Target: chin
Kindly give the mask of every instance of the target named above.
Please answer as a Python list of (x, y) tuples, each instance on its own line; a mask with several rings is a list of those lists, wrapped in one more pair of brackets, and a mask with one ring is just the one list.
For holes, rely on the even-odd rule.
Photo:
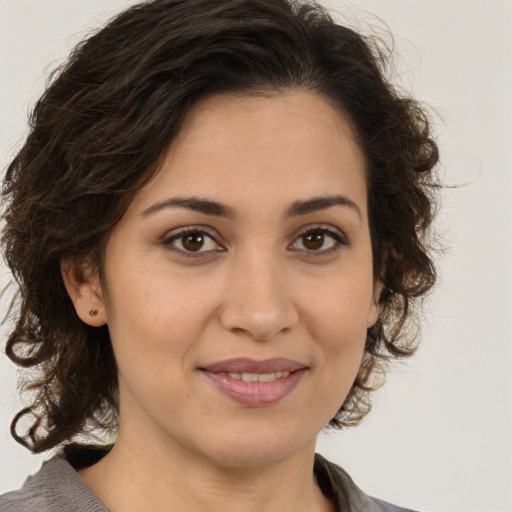
[(267, 449), (268, 447), (253, 449), (246, 447), (243, 451), (237, 450), (223, 450), (222, 453), (215, 453), (212, 458), (217, 465), (228, 468), (245, 469), (257, 469), (276, 465), (292, 458), (295, 453), (289, 451), (283, 450), (276, 451)]
[(255, 469), (278, 464), (294, 457), (301, 452), (309, 451), (314, 452), (316, 435), (305, 438), (303, 433), (299, 437), (285, 427), (281, 428), (276, 432), (275, 427), (270, 431), (254, 428), (248, 428), (228, 436), (218, 437), (214, 446), (209, 445), (208, 452), (209, 459), (221, 466), (239, 468)]

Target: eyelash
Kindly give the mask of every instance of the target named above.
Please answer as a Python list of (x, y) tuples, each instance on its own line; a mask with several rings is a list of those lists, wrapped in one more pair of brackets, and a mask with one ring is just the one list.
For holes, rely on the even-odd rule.
[(314, 257), (318, 257), (322, 256), (329, 255), (340, 250), (343, 246), (347, 246), (349, 245), (348, 241), (345, 236), (333, 230), (326, 227), (318, 226), (316, 227), (309, 228), (298, 235), (295, 243), (304, 237), (310, 234), (317, 233), (323, 234), (330, 238), (334, 240), (335, 243), (329, 249), (325, 249), (316, 251), (312, 250), (304, 250), (309, 255)]
[[(339, 250), (344, 246), (348, 246), (349, 243), (345, 236), (329, 228), (321, 226), (309, 228), (300, 233), (295, 240), (294, 245), (305, 236), (315, 233), (325, 235), (335, 241), (332, 247), (322, 250), (316, 250), (299, 249), (304, 252), (313, 257), (319, 257), (329, 255)], [(188, 227), (182, 229), (163, 238), (160, 243), (169, 249), (185, 257), (194, 258), (202, 257), (206, 253), (212, 252), (210, 250), (193, 252), (175, 247), (173, 243), (188, 235), (197, 234), (203, 235), (212, 240), (218, 245), (220, 245), (215, 241), (215, 237), (203, 229), (198, 227)], [(224, 252), (223, 248), (214, 252)]]

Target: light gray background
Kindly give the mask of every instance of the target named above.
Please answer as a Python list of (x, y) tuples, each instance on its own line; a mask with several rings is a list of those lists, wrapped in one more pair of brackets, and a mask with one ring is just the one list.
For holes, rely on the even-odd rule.
[[(361, 26), (379, 23), (365, 12), (377, 14), (393, 29), (401, 56), (399, 81), (437, 110), (444, 176), (447, 183), (466, 186), (444, 192), (444, 206), (439, 222), (448, 250), (441, 260), (441, 281), (427, 308), (421, 349), (413, 361), (393, 369), (386, 385), (377, 395), (374, 410), (360, 427), (344, 433), (321, 436), (318, 450), (345, 467), (367, 493), (426, 512), (503, 512), (512, 510), (512, 349), (511, 345), (512, 287), (512, 217), (511, 213), (512, 79), (512, 2), (504, 0), (363, 0), (348, 4), (333, 0), (324, 4), (350, 15), (363, 11)], [(45, 73), (64, 59), (74, 43), (116, 11), (134, 2), (127, 0), (0, 0), (0, 163), (3, 169), (24, 137), (28, 108), (43, 90)], [(16, 392), (16, 371), (0, 353), (0, 493), (19, 487), (27, 474), (39, 468), (41, 457), (32, 456), (10, 438), (8, 428), (12, 416), (20, 407)], [(8, 272), (0, 266), (2, 284), (8, 280)]]

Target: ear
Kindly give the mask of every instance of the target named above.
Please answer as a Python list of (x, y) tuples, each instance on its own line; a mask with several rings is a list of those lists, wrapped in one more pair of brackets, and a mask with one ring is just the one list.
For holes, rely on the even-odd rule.
[(94, 327), (99, 327), (107, 323), (107, 318), (104, 300), (98, 274), (91, 271), (91, 265), (89, 260), (71, 257), (61, 260), (61, 273), (66, 289), (78, 315), (83, 322)]
[(367, 321), (367, 328), (371, 328), (377, 321), (379, 317), (380, 313), (380, 309), (379, 302), (381, 293), (383, 288), (383, 284), (380, 280), (376, 279), (374, 283), (373, 289), (372, 302), (369, 311)]

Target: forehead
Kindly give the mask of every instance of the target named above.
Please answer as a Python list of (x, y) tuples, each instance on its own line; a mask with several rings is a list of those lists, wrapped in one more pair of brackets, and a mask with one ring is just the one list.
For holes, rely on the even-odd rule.
[(134, 200), (139, 211), (150, 207), (152, 202), (163, 200), (170, 195), (184, 195), (213, 196), (225, 203), (244, 208), (253, 205), (257, 208), (272, 205), (284, 207), (298, 199), (336, 194), (351, 195), (351, 199), (359, 204), (362, 211), (366, 211), (366, 188), (364, 160), (349, 123), (343, 114), (322, 97), (311, 92), (294, 91), (262, 97), (226, 95), (212, 96), (197, 103), (187, 114), (180, 131), (168, 148), (162, 166), (152, 181), (141, 190)]

